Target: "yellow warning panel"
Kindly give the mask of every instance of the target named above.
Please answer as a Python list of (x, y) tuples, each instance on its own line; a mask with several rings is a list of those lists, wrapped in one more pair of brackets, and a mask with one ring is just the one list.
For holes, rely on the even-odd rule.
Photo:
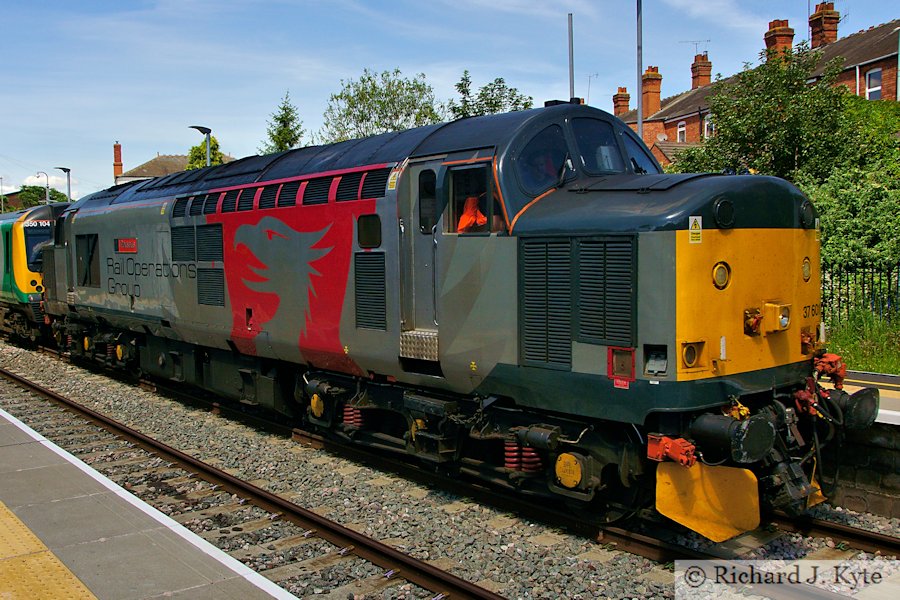
[(750, 470), (720, 466), (708, 466), (698, 462), (689, 469), (673, 462), (663, 462), (657, 466), (656, 507), (660, 513), (716, 542), (724, 541), (739, 534), (759, 528), (760, 519), (757, 477)]
[(63, 598), (75, 600), (97, 599), (88, 589), (4, 504), (0, 501), (0, 597), (4, 600), (53, 600)]

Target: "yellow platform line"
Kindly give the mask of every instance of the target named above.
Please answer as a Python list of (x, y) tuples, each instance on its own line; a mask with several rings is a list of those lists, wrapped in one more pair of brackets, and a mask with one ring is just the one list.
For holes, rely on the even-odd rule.
[(844, 379), (845, 383), (848, 383), (862, 387), (868, 387), (887, 388), (892, 390), (896, 390), (900, 391), (900, 384), (896, 384), (881, 382), (864, 381), (860, 380), (848, 379)]
[(4, 600), (54, 600), (59, 599), (84, 600), (97, 599), (88, 589), (29, 529), (7, 506), (0, 501), (0, 597)]

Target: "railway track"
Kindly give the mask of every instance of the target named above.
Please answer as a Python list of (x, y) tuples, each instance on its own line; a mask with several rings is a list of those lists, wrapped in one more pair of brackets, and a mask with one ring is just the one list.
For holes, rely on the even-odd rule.
[[(156, 440), (5, 369), (0, 369), (0, 374), (8, 382), (0, 388), (0, 394), (18, 396), (14, 404), (18, 418), (117, 483), (278, 584), (328, 570), (345, 572), (329, 575), (336, 584), (331, 593), (347, 595), (373, 593), (408, 582), (432, 593), (434, 598), (472, 598), (498, 600), (501, 596), (362, 534), (352, 530)], [(66, 412), (47, 403), (35, 403), (37, 397), (66, 408)], [(24, 396), (19, 388), (29, 391)]]
[[(655, 532), (652, 526), (635, 531), (615, 526), (588, 524), (566, 512), (549, 510), (545, 507), (535, 508), (524, 500), (483, 488), (478, 488), (431, 473), (424, 472), (403, 462), (362, 452), (350, 445), (339, 445), (286, 427), (231, 407), (185, 395), (183, 391), (151, 382), (143, 382), (142, 386), (191, 403), (231, 418), (235, 418), (282, 436), (292, 436), (302, 443), (338, 452), (340, 456), (365, 463), (380, 470), (393, 471), (406, 478), (470, 497), (476, 501), (538, 521), (562, 527), (585, 538), (594, 539), (608, 547), (639, 555), (664, 564), (680, 559), (704, 559), (727, 556), (727, 552), (711, 552), (688, 548), (674, 541), (671, 532)], [(824, 522), (814, 530), (809, 519), (790, 525), (783, 516), (778, 525), (782, 532), (794, 531), (809, 535), (832, 538), (839, 547), (850, 547), (886, 555), (897, 554), (897, 539), (881, 536), (886, 539), (865, 542), (865, 538), (879, 537), (851, 528), (827, 528), (831, 523)], [(231, 523), (218, 513), (234, 514), (242, 504), (238, 501), (224, 502), (225, 512), (212, 507), (181, 511), (187, 515), (211, 520), (214, 530), (224, 535)], [(250, 544), (251, 548), (228, 547), (235, 556), (252, 565), (254, 558), (252, 546), (273, 547), (281, 552), (283, 542), (276, 541)], [(285, 521), (280, 515), (281, 509), (276, 506), (265, 509), (266, 515), (256, 515), (250, 529), (265, 524), (263, 520), (274, 514), (276, 522)], [(287, 575), (290, 570), (276, 571), (279, 565), (263, 565), (274, 575)], [(347, 547), (340, 544), (330, 550), (323, 550), (320, 554), (327, 556)], [(316, 563), (307, 563), (307, 567), (328, 569), (327, 560)], [(298, 535), (313, 537), (308, 531), (316, 527), (305, 524)], [(778, 532), (770, 532), (770, 536), (760, 541), (760, 545), (778, 536)], [(243, 541), (242, 536), (228, 531), (231, 540)], [(288, 545), (298, 540), (288, 535), (285, 539)], [(365, 578), (375, 580), (378, 576), (373, 573)], [(340, 556), (343, 563), (350, 559)], [(270, 559), (263, 556), (262, 563)], [(741, 546), (746, 551), (748, 544)]]

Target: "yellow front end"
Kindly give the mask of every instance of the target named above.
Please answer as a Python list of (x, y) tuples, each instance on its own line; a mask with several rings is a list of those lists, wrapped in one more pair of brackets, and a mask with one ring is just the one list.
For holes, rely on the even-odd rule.
[[(796, 384), (797, 375), (776, 368), (806, 362), (810, 362), (818, 345), (821, 317), (818, 231), (814, 229), (715, 229), (698, 231), (684, 230), (676, 233), (676, 371), (678, 381), (696, 381), (742, 374), (741, 382), (760, 391), (787, 384)], [(731, 466), (711, 466), (698, 462), (689, 468), (667, 461), (657, 467), (656, 506), (660, 513), (716, 542), (759, 527), (760, 501), (757, 477), (752, 470)], [(747, 418), (747, 408), (737, 402), (731, 413), (735, 419)], [(730, 399), (723, 396), (720, 401), (726, 407)]]
[(821, 316), (821, 289), (818, 230), (785, 229), (714, 229), (703, 231), (699, 241), (687, 230), (676, 232), (676, 324), (677, 380), (686, 381), (758, 371), (810, 360), (818, 339)]

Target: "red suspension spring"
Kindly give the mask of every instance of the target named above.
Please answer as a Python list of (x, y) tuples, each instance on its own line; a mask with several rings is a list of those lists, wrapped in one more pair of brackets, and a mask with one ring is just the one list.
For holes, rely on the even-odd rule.
[(363, 427), (363, 418), (361, 409), (348, 405), (344, 405), (343, 410), (343, 423), (352, 426), (359, 428)]
[(521, 470), (521, 448), (517, 442), (513, 440), (506, 440), (504, 443), (504, 467), (511, 470), (517, 471)]
[(71, 348), (73, 344), (72, 336), (71, 335), (67, 335), (66, 338), (66, 342), (67, 348)]
[(522, 471), (531, 473), (540, 471), (542, 468), (542, 462), (540, 457), (535, 449), (524, 445), (521, 450)]
[(115, 357), (115, 344), (107, 344), (106, 347), (106, 354), (108, 359), (113, 360)]

